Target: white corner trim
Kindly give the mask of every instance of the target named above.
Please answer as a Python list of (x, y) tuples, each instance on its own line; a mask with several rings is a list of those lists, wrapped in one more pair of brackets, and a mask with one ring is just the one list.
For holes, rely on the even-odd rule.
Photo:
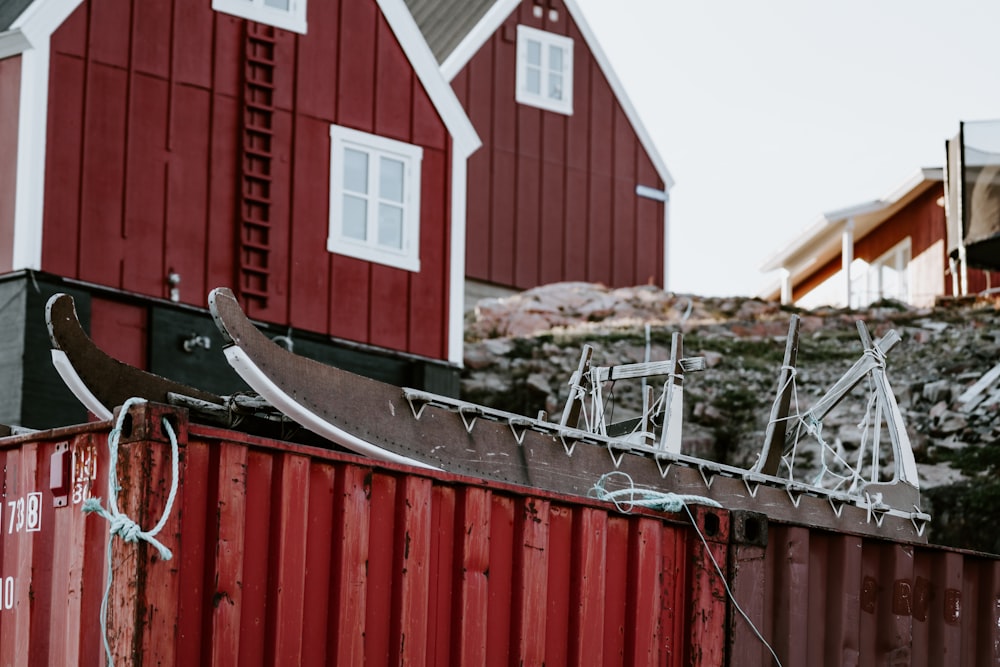
[(466, 215), (466, 174), (468, 157), (481, 146), (481, 140), (448, 81), (443, 76), (436, 60), (412, 15), (402, 0), (377, 0), (381, 10), (411, 63), (420, 81), (452, 136), (451, 165), (451, 229), (447, 342), (448, 361), (461, 367), (464, 358), (463, 340)]
[(49, 43), (47, 37), (43, 43), (35, 45), (21, 54), (21, 82), (18, 123), (18, 147), (16, 161), (12, 269), (17, 270), (28, 269), (41, 270), (47, 119), (47, 105), (49, 70)]
[(452, 156), (452, 178), (451, 191), (452, 231), (450, 245), (450, 265), (449, 288), (447, 356), (449, 362), (461, 368), (464, 364), (464, 312), (466, 265), (466, 225), (467, 187), (467, 156)]
[(13, 270), (41, 268), (48, 106), (48, 91), (51, 35), (80, 4), (83, 0), (35, 0), (13, 23), (7, 33), (16, 33), (20, 36), (4, 37), (21, 48), (21, 83), (18, 118), (18, 151), (16, 159), (14, 222), (12, 265)]
[(82, 0), (35, 0), (25, 10), (10, 26), (11, 31), (17, 29), (22, 31), (34, 48), (39, 48), (42, 42), (48, 40), (54, 32), (82, 2)]
[(446, 58), (440, 67), (442, 73), (449, 82), (461, 71), (519, 5), (522, 0), (498, 0)]
[(466, 157), (476, 150), (482, 144), (480, 139), (460, 102), (448, 82), (441, 73), (435, 58), (408, 8), (402, 0), (377, 0), (382, 12), (426, 91), (453, 138), (455, 150)]
[(669, 171), (652, 138), (627, 94), (623, 85), (614, 71), (608, 58), (601, 48), (596, 36), (591, 29), (575, 0), (563, 0), (571, 16), (611, 87), (655, 168), (664, 182), (665, 189), (669, 190), (674, 186), (675, 182)]
[(670, 203), (668, 198), (663, 201), (663, 279), (662, 283), (664, 292), (670, 292), (669, 272), (670, 268), (670, 217)]

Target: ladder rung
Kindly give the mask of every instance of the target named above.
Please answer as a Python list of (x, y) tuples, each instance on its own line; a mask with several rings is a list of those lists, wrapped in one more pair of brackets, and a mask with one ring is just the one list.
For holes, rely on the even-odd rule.
[(242, 221), (245, 227), (249, 228), (248, 231), (269, 231), (273, 228), (269, 221), (263, 221), (245, 216), (243, 216)]
[(262, 136), (262, 137), (269, 138), (273, 137), (273, 130), (268, 127), (257, 125), (249, 122), (245, 124), (245, 130)]
[[(245, 273), (251, 274), (255, 277), (262, 277), (264, 278), (269, 277), (269, 271), (266, 269), (259, 269), (252, 267), (243, 265), (245, 266), (241, 266), (241, 270)], [(267, 292), (261, 291), (258, 293), (262, 296), (265, 296)]]

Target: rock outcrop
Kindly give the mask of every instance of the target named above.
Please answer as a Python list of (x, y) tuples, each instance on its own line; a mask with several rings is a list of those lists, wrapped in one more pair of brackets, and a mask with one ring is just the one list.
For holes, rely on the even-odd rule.
[[(707, 298), (669, 293), (651, 286), (613, 290), (591, 283), (563, 283), (538, 288), (504, 299), (483, 300), (467, 317), (465, 360), (462, 389), (464, 399), (523, 414), (560, 414), (568, 393), (567, 380), (577, 366), (583, 343), (593, 345), (595, 364), (610, 365), (669, 358), (672, 331), (683, 332), (686, 356), (704, 356), (708, 370), (686, 378), (684, 442), (686, 453), (745, 467), (756, 459), (774, 398), (791, 312), (801, 317), (796, 383), (797, 411), (804, 411), (836, 381), (863, 352), (855, 322), (863, 320), (874, 338), (894, 328), (903, 338), (887, 355), (887, 373), (905, 420), (919, 468), (923, 503), (932, 514), (931, 541), (1000, 553), (1000, 538), (976, 528), (993, 517), (1000, 489), (995, 473), (1000, 469), (1000, 300), (985, 297), (941, 300), (935, 308), (916, 309), (894, 302), (881, 302), (861, 311), (828, 308), (802, 312), (751, 298)], [(861, 387), (823, 422), (823, 438), (851, 454), (861, 443), (859, 424), (865, 419), (867, 389)], [(616, 419), (637, 413), (642, 400), (639, 385), (614, 387)]]

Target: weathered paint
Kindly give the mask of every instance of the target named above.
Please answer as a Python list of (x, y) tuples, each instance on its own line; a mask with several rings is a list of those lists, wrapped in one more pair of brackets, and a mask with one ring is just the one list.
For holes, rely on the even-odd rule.
[[(835, 533), (771, 522), (766, 547), (731, 545), (731, 585), (745, 612), (771, 641), (783, 665), (996, 665), (1000, 660), (1000, 561), (996, 556)], [(735, 620), (728, 638), (729, 655), (740, 656), (739, 665), (773, 665), (771, 656), (742, 620)]]
[[(624, 514), (604, 503), (388, 464), (378, 465), (358, 457), (188, 424), (182, 411), (149, 404), (133, 408), (122, 432), (119, 504), (146, 529), (162, 514), (170, 480), (169, 446), (160, 421), (166, 417), (176, 428), (181, 448), (180, 493), (159, 538), (175, 553), (172, 561), (161, 561), (152, 547), (115, 540), (109, 635), (118, 663), (182, 665), (329, 664), (555, 664), (752, 666), (774, 664), (771, 654), (737, 610), (736, 603), (773, 647), (783, 665), (995, 665), (1000, 658), (1000, 560), (995, 556), (772, 522), (759, 513), (696, 508), (692, 518), (645, 511)], [(0, 665), (101, 664), (103, 647), (98, 620), (104, 578), (108, 523), (79, 511), (85, 497), (106, 497), (108, 422), (0, 439)], [(727, 576), (720, 578), (708, 553)]]
[[(704, 546), (686, 521), (649, 514), (624, 515), (601, 503), (389, 465), (380, 467), (356, 457), (187, 424), (182, 413), (150, 404), (133, 408), (120, 441), (119, 506), (148, 529), (162, 513), (170, 482), (170, 452), (160, 419), (166, 416), (176, 428), (181, 446), (180, 492), (160, 538), (175, 556), (163, 562), (149, 545), (113, 540), (114, 577), (109, 616), (109, 635), (118, 663), (171, 665), (336, 664), (552, 664), (723, 665), (726, 604), (719, 577), (704, 556)], [(106, 497), (109, 423), (101, 423), (0, 440), (3, 499), (0, 521), (0, 665), (101, 664), (102, 645), (98, 622), (108, 524), (79, 510), (85, 497)], [(722, 568), (726, 567), (729, 513), (707, 510), (696, 515)], [(30, 501), (38, 513), (17, 514)]]
[[(596, 59), (566, 6), (557, 0), (550, 0), (541, 16), (535, 16), (536, 3), (522, 2), (451, 81), (484, 144), (469, 160), (467, 275), (474, 279), (524, 289), (562, 280), (588, 280), (616, 286), (663, 282), (664, 204), (636, 196), (637, 184), (660, 190), (665, 186)], [(568, 116), (515, 102), (516, 30), (520, 24), (573, 38), (573, 114)]]

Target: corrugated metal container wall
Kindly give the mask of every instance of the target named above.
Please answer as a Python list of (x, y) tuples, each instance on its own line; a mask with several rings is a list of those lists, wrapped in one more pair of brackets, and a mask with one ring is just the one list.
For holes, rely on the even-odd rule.
[[(784, 665), (1000, 665), (1000, 558), (950, 549), (882, 540), (774, 522), (751, 512), (702, 509), (694, 513), (704, 544), (689, 524), (645, 511), (625, 515), (601, 503), (389, 465), (374, 466), (356, 457), (187, 424), (183, 413), (142, 404), (131, 409), (121, 431), (118, 499), (123, 511), (147, 530), (163, 513), (171, 479), (170, 448), (160, 420), (165, 416), (176, 426), (181, 453), (179, 493), (159, 538), (174, 552), (166, 563), (149, 544), (112, 540), (113, 575), (106, 631), (118, 664), (147, 665), (563, 664), (769, 666), (776, 662), (739, 611), (752, 620)], [(101, 495), (107, 508), (108, 423), (0, 439), (3, 479), (0, 509), (0, 665), (104, 665), (100, 607), (106, 576), (107, 522), (80, 512), (83, 500)], [(706, 546), (727, 575), (735, 605), (706, 554)]]
[[(171, 480), (170, 447), (160, 420), (168, 417), (180, 440), (180, 491), (158, 538), (173, 551), (173, 560), (163, 561), (150, 544), (112, 539), (113, 574), (106, 632), (118, 664), (173, 665), (539, 664), (722, 665), (727, 603), (722, 583), (705, 554), (706, 545), (725, 569), (729, 537), (728, 512), (707, 510), (695, 514), (708, 541), (703, 543), (688, 524), (653, 515), (622, 515), (596, 502), (479, 483), (441, 473), (415, 474), (409, 468), (370, 465), (358, 458), (199, 426), (188, 429), (183, 412), (139, 404), (122, 423), (118, 469), (121, 510), (148, 531), (163, 513)], [(100, 608), (106, 574), (107, 522), (80, 512), (86, 497), (101, 497), (108, 508), (109, 424), (93, 424), (0, 440), (3, 486), (0, 550), (0, 665), (103, 665)]]
[[(936, 547), (888, 541), (770, 522), (767, 547), (732, 545), (730, 555), (730, 582), (736, 598), (763, 635), (770, 640), (783, 665), (833, 665), (1000, 666), (1000, 557)], [(729, 636), (730, 656), (740, 656), (733, 665), (774, 665), (771, 655), (741, 619), (735, 622)]]

